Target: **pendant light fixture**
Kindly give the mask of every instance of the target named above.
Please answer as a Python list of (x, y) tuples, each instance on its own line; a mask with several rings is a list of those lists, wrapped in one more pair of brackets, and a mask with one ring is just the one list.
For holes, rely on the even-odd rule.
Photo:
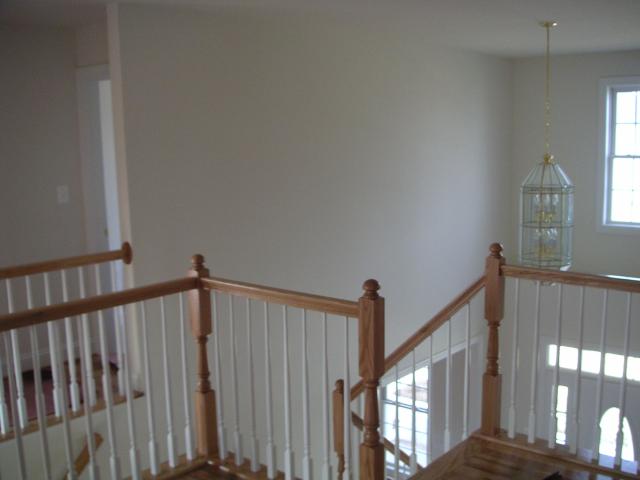
[(550, 87), (550, 30), (558, 24), (552, 21), (546, 21), (539, 24), (546, 29), (546, 57), (544, 125), (545, 151), (541, 161), (529, 173), (521, 186), (521, 206), (520, 261), (523, 265), (536, 267), (566, 270), (570, 267), (572, 260), (574, 186), (566, 173), (556, 162), (550, 150), (551, 112)]

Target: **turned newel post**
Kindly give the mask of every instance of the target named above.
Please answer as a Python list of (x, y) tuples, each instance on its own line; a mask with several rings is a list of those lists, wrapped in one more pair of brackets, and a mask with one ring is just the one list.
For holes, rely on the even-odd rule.
[(490, 247), (490, 255), (486, 258), (485, 281), (485, 319), (487, 320), (489, 332), (487, 345), (486, 368), (483, 378), (483, 392), (482, 409), (481, 432), (486, 435), (495, 435), (499, 432), (500, 424), (501, 400), (501, 376), (498, 363), (499, 353), (499, 329), (502, 318), (503, 320), (505, 282), (504, 277), (501, 273), (501, 267), (506, 263), (502, 253), (502, 245), (493, 242)]
[[(198, 284), (197, 288), (188, 292), (188, 305), (191, 330), (197, 344), (196, 363), (197, 384), (195, 394), (195, 410), (197, 445), (198, 454), (209, 458), (218, 456), (218, 448), (216, 430), (216, 414), (215, 395), (211, 387), (206, 344), (209, 336), (212, 332), (211, 301), (210, 292)], [(191, 277), (201, 278), (209, 276), (209, 272), (204, 265), (204, 256), (197, 254), (192, 257), (192, 267), (187, 274)]]
[(364, 387), (365, 405), (363, 428), (363, 441), (360, 447), (360, 478), (366, 480), (383, 480), (385, 476), (384, 457), (384, 449), (380, 440), (379, 425), (379, 413), (377, 393), (380, 378), (384, 373), (385, 346), (384, 341), (385, 332), (384, 321), (384, 299), (378, 295), (379, 285), (377, 281), (370, 279), (363, 284), (364, 293), (359, 300), (359, 369)]

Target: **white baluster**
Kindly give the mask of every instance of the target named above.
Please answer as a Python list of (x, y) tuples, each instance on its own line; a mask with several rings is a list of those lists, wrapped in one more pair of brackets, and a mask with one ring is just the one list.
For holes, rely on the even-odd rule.
[(594, 441), (592, 451), (592, 459), (597, 462), (599, 458), (599, 447), (601, 434), (600, 423), (601, 409), (603, 393), (604, 369), (605, 365), (606, 331), (608, 304), (608, 290), (604, 290), (603, 298), (601, 324), (600, 346), (599, 371), (597, 383), (597, 387), (596, 402), (594, 420)]
[[(172, 399), (170, 379), (171, 375), (169, 363), (169, 357), (166, 353), (163, 358), (165, 401), (165, 405), (167, 428), (166, 436), (167, 442), (167, 450), (169, 466), (174, 469), (177, 465), (176, 442), (176, 438), (173, 427)], [(165, 297), (160, 297), (161, 324), (163, 352), (169, 352), (167, 337), (166, 310)]]
[[(105, 321), (103, 311), (98, 310), (99, 343), (103, 373), (102, 377), (103, 389), (103, 396), (106, 406), (107, 428), (110, 454), (109, 458), (111, 475), (111, 479), (118, 480), (120, 477), (120, 462), (117, 451), (113, 412), (113, 394), (112, 390), (110, 365), (106, 340)], [(94, 267), (96, 290), (96, 294), (100, 295), (102, 291), (99, 264), (95, 264)]]
[(516, 401), (517, 381), (518, 359), (518, 347), (519, 325), (519, 296), (520, 278), (515, 278), (515, 294), (514, 317), (513, 325), (512, 350), (510, 381), (510, 401), (508, 417), (508, 437), (512, 439), (515, 438), (516, 426)]
[(329, 386), (328, 379), (329, 375), (327, 337), (327, 313), (322, 313), (322, 348), (323, 354), (322, 385), (323, 433), (323, 453), (322, 480), (330, 480), (331, 476), (330, 453), (329, 454), (330, 445), (329, 430), (330, 432), (329, 405)]
[[(186, 329), (186, 323), (184, 313), (184, 302), (183, 293), (178, 293), (179, 303), (179, 314), (181, 342), (181, 367), (184, 411), (184, 417), (185, 426), (184, 428), (186, 457), (189, 462), (195, 458), (195, 453), (193, 443), (193, 437), (191, 423), (191, 399), (190, 399), (188, 366), (186, 350), (186, 340), (187, 336)], [(218, 328), (216, 323), (215, 328)]]
[[(4, 378), (3, 367), (4, 359), (0, 354), (0, 435), (6, 435), (10, 429), (9, 424), (9, 418), (7, 405), (6, 400), (4, 384)], [(7, 376), (10, 377), (11, 375), (7, 364)]]
[(287, 307), (282, 305), (283, 319), (283, 357), (284, 363), (283, 367), (284, 395), (284, 433), (285, 437), (284, 454), (284, 460), (285, 480), (291, 480), (294, 478), (293, 463), (293, 454), (291, 442), (291, 419), (290, 396), (290, 381), (288, 347), (288, 328)]
[(399, 440), (400, 436), (399, 413), (399, 382), (398, 365), (396, 364), (394, 368), (395, 384), (395, 406), (394, 427), (395, 431), (394, 444), (394, 480), (399, 480), (400, 476), (399, 465)]
[[(97, 480), (99, 475), (95, 457), (95, 443), (92, 415), (92, 406), (85, 400), (83, 403), (84, 409), (85, 425), (86, 431), (87, 447), (89, 455), (89, 460), (88, 469), (90, 480)], [(87, 362), (91, 360), (87, 358), (85, 349), (80, 347), (80, 363), (81, 369), (88, 371)], [(89, 390), (87, 382), (81, 382), (82, 392), (83, 398), (86, 399), (89, 397)], [(84, 322), (78, 322), (78, 338), (84, 338), (85, 333), (83, 331), (85, 325)]]
[(310, 439), (309, 398), (308, 375), (307, 340), (307, 313), (305, 309), (302, 310), (302, 387), (303, 409), (303, 480), (311, 480), (311, 450)]
[(350, 479), (352, 471), (351, 444), (351, 419), (350, 396), (351, 387), (350, 376), (350, 353), (349, 326), (349, 319), (345, 317), (344, 320), (344, 334), (345, 340), (344, 363), (344, 423), (344, 471), (345, 478)]
[(229, 314), (231, 358), (232, 399), (233, 413), (234, 423), (233, 428), (235, 463), (238, 467), (243, 464), (244, 460), (242, 449), (242, 438), (239, 426), (239, 407), (237, 371), (237, 351), (234, 316), (233, 301), (233, 295), (229, 295)]
[(51, 480), (51, 466), (48, 441), (47, 428), (47, 416), (45, 411), (43, 390), (42, 385), (39, 343), (37, 337), (37, 331), (35, 326), (29, 326), (31, 353), (33, 365), (33, 369), (35, 389), (35, 394), (34, 398), (36, 406), (40, 444), (40, 452), (42, 457), (44, 479)]
[(411, 413), (412, 417), (411, 439), (411, 446), (410, 469), (412, 476), (417, 472), (417, 463), (416, 440), (416, 376), (415, 374), (416, 370), (415, 349), (411, 351), (412, 366), (411, 370), (412, 374), (412, 408)]
[(429, 363), (428, 368), (427, 391), (427, 409), (428, 413), (427, 420), (427, 464), (431, 463), (433, 459), (433, 449), (432, 451), (433, 442), (432, 417), (433, 413), (432, 392), (433, 383), (432, 379), (433, 375), (433, 334), (429, 336)]
[[(17, 409), (20, 428), (25, 428), (28, 422), (26, 403), (24, 392), (24, 386), (22, 374), (22, 367), (19, 337), (19, 330), (15, 329), (10, 332), (11, 341), (14, 377), (16, 381)], [(14, 310), (13, 295), (10, 279), (6, 279), (6, 287), (8, 306), (8, 312), (13, 314)], [(17, 430), (14, 424), (14, 430)]]
[(623, 365), (622, 376), (620, 381), (619, 400), (619, 412), (616, 436), (615, 464), (616, 468), (619, 468), (621, 464), (621, 457), (623, 442), (623, 422), (626, 412), (626, 399), (627, 377), (627, 370), (629, 351), (631, 316), (631, 310), (632, 298), (631, 293), (627, 293), (627, 303), (625, 328)]
[(265, 301), (264, 306), (264, 313), (265, 369), (265, 398), (266, 420), (266, 453), (267, 479), (274, 479), (276, 474), (276, 470), (275, 447), (273, 437), (272, 401), (271, 384), (271, 360), (269, 334), (269, 312), (268, 305)]
[[(65, 457), (68, 473), (67, 480), (76, 480), (77, 476), (73, 454), (73, 450), (71, 438), (71, 431), (68, 408), (67, 390), (63, 387), (58, 390), (58, 403), (62, 406), (61, 413), (63, 429), (63, 439), (65, 446)], [(63, 385), (65, 380), (62, 366), (63, 360), (62, 355), (58, 355), (57, 358), (58, 363), (56, 367), (60, 373)], [(53, 331), (55, 344), (60, 345), (59, 327), (57, 323), (55, 323)]]
[[(67, 359), (69, 374), (69, 392), (71, 400), (71, 407), (73, 412), (78, 412), (80, 409), (80, 395), (78, 377), (76, 366), (75, 353), (75, 346), (72, 319), (67, 317), (64, 321), (66, 346), (67, 350)], [(61, 270), (61, 277), (63, 302), (68, 302), (69, 300), (68, 285), (65, 270)]]
[[(114, 324), (116, 347), (116, 358), (118, 389), (119, 396), (126, 396), (126, 390), (124, 374), (124, 356), (126, 348), (123, 345), (122, 330), (124, 326), (123, 310), (119, 308), (114, 310)], [(116, 293), (117, 289), (117, 271), (115, 262), (110, 262), (110, 269), (111, 291)]]
[(451, 325), (452, 321), (450, 318), (447, 322), (447, 343), (446, 378), (445, 403), (445, 418), (444, 441), (444, 449), (446, 453), (451, 447), (451, 433), (450, 429), (451, 419), (451, 404), (452, 400), (451, 393), (451, 365), (452, 359), (451, 346), (452, 342), (451, 337)]
[(465, 328), (465, 356), (464, 379), (463, 408), (463, 425), (462, 440), (464, 440), (468, 437), (469, 427), (469, 407), (470, 385), (470, 370), (469, 366), (470, 354), (470, 342), (471, 338), (470, 329), (470, 303), (466, 303)]
[[(128, 331), (125, 325), (121, 330), (123, 350), (123, 371), (125, 387), (128, 435), (129, 435), (129, 457), (132, 479), (137, 480), (141, 479), (139, 460), (139, 454), (137, 446), (135, 423), (133, 405), (134, 400), (133, 391), (131, 383), (131, 370), (129, 362), (129, 357), (127, 353), (128, 345)], [(124, 319), (124, 311), (118, 312), (119, 318)], [(115, 307), (119, 310), (123, 310), (125, 307)]]
[(574, 387), (572, 415), (572, 435), (569, 444), (569, 450), (571, 454), (576, 454), (579, 446), (580, 438), (580, 421), (579, 416), (580, 410), (581, 388), (582, 364), (583, 347), (584, 307), (585, 287), (581, 285), (580, 290), (578, 338), (578, 358), (577, 371), (575, 376)]
[[(47, 323), (47, 328), (49, 349), (52, 375), (53, 387), (54, 410), (56, 418), (61, 416), (62, 405), (60, 403), (60, 398), (59, 391), (62, 387), (60, 380), (60, 372), (58, 369), (58, 364), (59, 346), (56, 342), (56, 335), (54, 334), (55, 326), (53, 321)], [(51, 293), (49, 279), (47, 272), (43, 272), (43, 276), (45, 295), (45, 305), (51, 305)]]
[[(88, 397), (84, 397), (85, 401), (89, 397), (89, 404), (93, 407), (96, 403), (96, 389), (95, 380), (93, 376), (93, 364), (91, 342), (91, 329), (88, 314), (82, 314), (81, 317), (83, 336), (78, 338), (82, 341), (81, 349), (84, 349), (84, 353), (86, 361), (84, 367), (85, 383), (87, 384), (88, 392)], [(86, 288), (85, 284), (84, 271), (83, 267), (78, 267), (78, 274), (80, 294), (80, 298), (86, 298)]]
[(249, 392), (250, 412), (250, 435), (251, 457), (251, 462), (250, 467), (252, 472), (257, 472), (260, 467), (258, 459), (258, 444), (256, 434), (255, 409), (254, 373), (254, 368), (252, 346), (251, 304), (251, 300), (247, 297), (246, 302), (246, 324), (247, 356)]
[(562, 311), (563, 291), (563, 287), (562, 283), (558, 283), (558, 299), (556, 319), (556, 333), (555, 342), (557, 347), (556, 350), (556, 361), (554, 371), (553, 381), (551, 391), (551, 399), (548, 434), (548, 445), (550, 449), (554, 449), (557, 427), (557, 394), (559, 379), (559, 367), (560, 359), (561, 337)]
[(379, 385), (377, 391), (379, 412), (379, 416), (380, 432), (381, 436), (386, 438), (390, 436), (387, 430), (387, 421), (385, 411), (385, 406), (384, 401), (386, 397), (387, 386)]
[(24, 449), (21, 428), (15, 428), (19, 421), (17, 413), (18, 412), (17, 395), (14, 375), (9, 373), (15, 369), (12, 361), (15, 357), (15, 353), (12, 349), (13, 338), (10, 343), (6, 334), (2, 334), (3, 336), (5, 351), (5, 355), (8, 373), (9, 393), (11, 416), (12, 425), (14, 426), (14, 431), (18, 468), (18, 472), (21, 480), (27, 480)]
[(527, 439), (529, 443), (534, 443), (536, 436), (536, 409), (537, 387), (538, 356), (539, 344), (540, 305), (540, 295), (541, 281), (536, 281), (536, 295), (534, 315), (534, 324), (533, 341), (531, 365), (531, 378), (530, 401), (530, 405), (528, 421), (528, 437)]
[(156, 439), (155, 431), (154, 410), (151, 372), (150, 367), (150, 358), (148, 344), (148, 334), (145, 301), (140, 302), (141, 310), (143, 346), (145, 393), (147, 412), (148, 433), (149, 463), (149, 469), (152, 475), (157, 475), (159, 472), (159, 468), (157, 456), (157, 451), (158, 447)]
[(215, 350), (215, 368), (216, 374), (214, 379), (216, 387), (217, 423), (217, 428), (219, 439), (219, 449), (221, 459), (226, 459), (228, 451), (226, 444), (226, 432), (224, 423), (223, 404), (221, 366), (220, 330), (220, 325), (218, 311), (218, 294), (214, 291), (212, 295), (213, 305), (213, 318)]

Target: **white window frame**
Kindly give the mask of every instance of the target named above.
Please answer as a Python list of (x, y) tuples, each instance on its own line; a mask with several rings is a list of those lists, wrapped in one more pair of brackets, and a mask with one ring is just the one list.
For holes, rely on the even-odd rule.
[(599, 192), (598, 197), (598, 230), (607, 233), (618, 233), (636, 235), (640, 235), (640, 224), (631, 223), (613, 222), (609, 220), (611, 188), (611, 144), (612, 126), (614, 119), (612, 113), (612, 101), (611, 94), (613, 90), (626, 89), (640, 89), (640, 76), (632, 76), (628, 77), (612, 77), (600, 79), (599, 146), (599, 154), (600, 160), (597, 191)]

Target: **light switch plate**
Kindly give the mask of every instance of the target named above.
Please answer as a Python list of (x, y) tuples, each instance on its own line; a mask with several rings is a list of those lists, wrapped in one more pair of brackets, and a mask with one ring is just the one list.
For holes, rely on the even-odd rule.
[(65, 204), (69, 203), (69, 189), (67, 185), (59, 185), (61, 186), (57, 186), (57, 200), (58, 204)]

